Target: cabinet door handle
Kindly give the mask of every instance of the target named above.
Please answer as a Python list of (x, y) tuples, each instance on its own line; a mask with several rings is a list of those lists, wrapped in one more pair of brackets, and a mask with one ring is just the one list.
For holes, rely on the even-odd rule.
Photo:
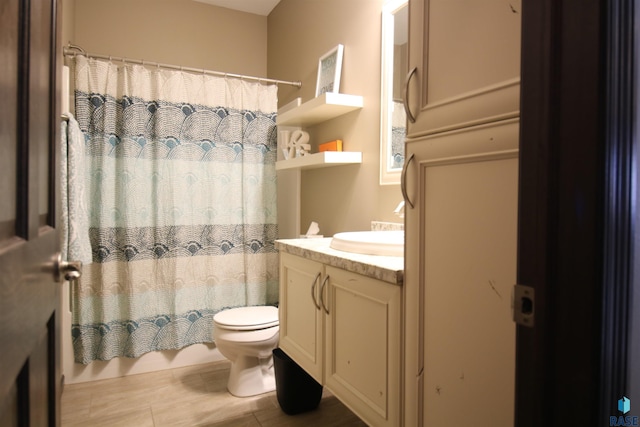
[(408, 74), (406, 78), (404, 86), (403, 101), (405, 112), (408, 119), (411, 123), (415, 123), (416, 119), (411, 112), (410, 109), (408, 97), (409, 93), (409, 85), (410, 81), (413, 76), (417, 71), (417, 67), (414, 67)]
[(324, 298), (324, 294), (323, 294), (325, 286), (330, 277), (328, 274), (323, 281), (320, 290), (320, 300), (322, 307), (324, 310), (326, 314), (330, 314), (329, 311), (329, 310), (325, 304)]
[(317, 301), (315, 294), (315, 288), (318, 281), (321, 275), (321, 273), (318, 273), (314, 279), (312, 284), (311, 291), (312, 300), (314, 304), (314, 305), (319, 311), (321, 308)]
[(409, 198), (407, 193), (406, 186), (406, 172), (411, 161), (413, 160), (415, 153), (412, 153), (408, 159), (406, 161), (403, 166), (403, 168), (401, 174), (401, 192), (406, 203), (413, 209), (414, 205)]

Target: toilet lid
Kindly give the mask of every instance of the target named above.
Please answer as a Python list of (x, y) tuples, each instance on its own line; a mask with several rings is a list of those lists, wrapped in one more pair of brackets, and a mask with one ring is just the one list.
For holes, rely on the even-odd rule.
[(226, 329), (239, 330), (251, 330), (262, 329), (278, 325), (279, 321), (278, 316), (278, 308), (271, 306), (252, 306), (250, 307), (240, 307), (221, 311), (214, 316), (214, 321), (217, 325)]

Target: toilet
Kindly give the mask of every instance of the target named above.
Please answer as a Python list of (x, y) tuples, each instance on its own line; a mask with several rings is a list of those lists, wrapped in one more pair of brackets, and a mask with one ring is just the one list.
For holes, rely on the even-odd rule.
[(279, 330), (278, 308), (271, 306), (251, 306), (234, 308), (221, 311), (214, 316), (214, 329), (213, 334), (216, 345), (222, 355), (231, 361), (230, 373), (227, 388), (230, 393), (239, 397), (246, 397), (264, 393), (275, 390), (275, 381), (272, 351), (278, 346)]

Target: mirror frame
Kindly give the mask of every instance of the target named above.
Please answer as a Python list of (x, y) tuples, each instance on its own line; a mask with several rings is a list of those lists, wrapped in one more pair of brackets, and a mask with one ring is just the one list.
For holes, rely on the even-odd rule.
[(380, 131), (380, 185), (400, 184), (401, 168), (392, 169), (389, 166), (388, 158), (390, 154), (390, 150), (392, 135), (392, 110), (390, 106), (393, 99), (393, 70), (394, 66), (393, 62), (394, 48), (394, 14), (403, 7), (408, 7), (408, 0), (386, 0), (382, 8), (381, 47), (381, 108)]

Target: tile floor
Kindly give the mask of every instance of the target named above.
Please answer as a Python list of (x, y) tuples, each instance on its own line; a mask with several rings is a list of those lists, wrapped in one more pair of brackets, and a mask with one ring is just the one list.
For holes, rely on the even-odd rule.
[(322, 401), (316, 410), (293, 416), (286, 415), (279, 407), (275, 392), (268, 393), (254, 397), (238, 398), (229, 394), (226, 389), (229, 366), (227, 361), (87, 383), (65, 385), (62, 397), (62, 427), (83, 426), (100, 427), (133, 426), (137, 427), (190, 426), (220, 427), (224, 426), (265, 427), (367, 426), (332, 395), (325, 391)]

